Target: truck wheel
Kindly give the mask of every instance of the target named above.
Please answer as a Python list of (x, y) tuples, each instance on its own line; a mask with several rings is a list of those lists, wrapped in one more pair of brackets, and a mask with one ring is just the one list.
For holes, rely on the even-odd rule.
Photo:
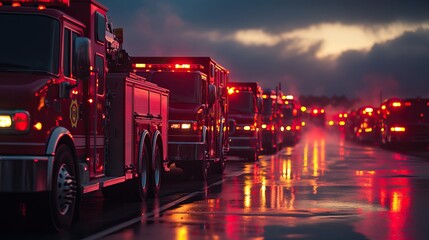
[(191, 169), (191, 171), (195, 173), (194, 176), (199, 180), (205, 181), (207, 180), (209, 165), (207, 158), (208, 152), (207, 153), (208, 149), (207, 143), (203, 145), (202, 151), (199, 159), (195, 162), (195, 164)]
[(142, 172), (138, 173), (138, 177), (132, 180), (131, 183), (131, 192), (135, 193), (135, 194), (134, 198), (132, 195), (131, 200), (143, 201), (146, 197), (148, 195), (149, 181), (149, 175), (150, 163), (148, 146), (145, 142), (143, 145), (140, 162), (141, 162), (141, 171)]
[(60, 145), (56, 151), (53, 173), (52, 184), (52, 190), (49, 195), (49, 202), (50, 210), (53, 226), (56, 230), (61, 230), (70, 226), (72, 222), (77, 204), (77, 194), (76, 171), (74, 160), (71, 150), (65, 145)]
[(149, 196), (153, 197), (157, 197), (159, 193), (161, 186), (162, 173), (163, 169), (163, 165), (162, 160), (163, 162), (161, 150), (158, 143), (157, 145), (156, 143), (153, 154), (154, 162), (153, 160), (154, 165), (150, 174), (150, 182), (149, 186), (150, 186)]
[[(213, 165), (211, 171), (216, 174), (223, 174), (224, 171), (226, 167), (226, 158), (224, 153), (223, 144), (223, 140), (221, 140), (219, 145), (221, 146), (219, 152), (220, 150), (220, 157), (219, 155), (220, 160), (217, 162), (213, 162)], [(219, 139), (223, 139), (221, 134), (221, 138)]]

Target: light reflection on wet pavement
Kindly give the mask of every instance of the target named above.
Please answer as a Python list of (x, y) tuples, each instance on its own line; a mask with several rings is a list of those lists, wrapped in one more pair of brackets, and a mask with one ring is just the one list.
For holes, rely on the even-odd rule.
[[(158, 215), (106, 238), (111, 239), (285, 239), (426, 239), (429, 234), (427, 216), (429, 216), (429, 161), (388, 151), (375, 147), (354, 144), (346, 141), (338, 134), (330, 134), (321, 129), (314, 129), (307, 133), (296, 146), (284, 148), (275, 155), (260, 156), (259, 162), (229, 161), (226, 174), (226, 181), (212, 187), (198, 196)], [(227, 175), (236, 170), (242, 170), (243, 174), (236, 176)]]

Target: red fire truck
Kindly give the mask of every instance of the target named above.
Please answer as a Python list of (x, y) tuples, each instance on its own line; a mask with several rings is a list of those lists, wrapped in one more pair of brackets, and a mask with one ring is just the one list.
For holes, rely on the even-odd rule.
[(262, 89), (258, 82), (230, 82), (228, 86), (229, 102), (230, 103), (229, 114), (230, 118), (234, 120), (236, 125), (234, 131), (231, 131), (230, 136), (230, 155), (232, 155), (246, 158), (251, 161), (258, 160), (258, 156), (262, 149), (262, 138), (261, 134), (262, 114), (263, 103), (262, 98)]
[(429, 99), (425, 98), (406, 98), (402, 99), (396, 98), (392, 98), (383, 102), (380, 107), (380, 137), (381, 145), (385, 147), (406, 146), (422, 147), (426, 148), (429, 144)]
[(203, 180), (207, 178), (209, 167), (216, 173), (223, 173), (226, 165), (226, 154), (228, 150), (228, 122), (227, 86), (229, 79), (229, 71), (220, 65), (210, 57), (132, 57), (134, 71), (138, 74), (144, 76), (160, 86), (170, 89), (169, 128), (169, 161), (184, 170), (188, 176), (194, 175), (198, 178)]
[(293, 95), (286, 95), (282, 97), (283, 103), (282, 114), (283, 134), (283, 140), (284, 144), (294, 145), (300, 140), (301, 136), (301, 129), (302, 125), (301, 118), (301, 107), (298, 101), (294, 99)]
[(282, 117), (281, 119), (282, 111), (282, 103), (280, 91), (278, 89), (274, 90), (268, 88), (263, 90), (263, 94), (262, 97), (263, 101), (262, 122), (261, 128), (262, 134), (262, 145), (263, 151), (267, 153), (271, 153), (275, 152), (280, 149), (283, 141), (283, 134), (281, 130), (282, 124)]
[(0, 38), (0, 45), (4, 46), (0, 58), (0, 193), (16, 196), (27, 217), (32, 218), (32, 213), (40, 213), (33, 216), (38, 220), (46, 217), (46, 224), (59, 231), (70, 225), (79, 208), (79, 201), (83, 194), (101, 190), (105, 196), (141, 200), (148, 194), (157, 195), (160, 188), (161, 173), (166, 168), (168, 108), (168, 91), (132, 73), (126, 72), (120, 69), (131, 69), (129, 58), (111, 29), (111, 24), (106, 21), (106, 7), (92, 0), (74, 0), (24, 1), (3, 1), (0, 5), (0, 27), (8, 35)]

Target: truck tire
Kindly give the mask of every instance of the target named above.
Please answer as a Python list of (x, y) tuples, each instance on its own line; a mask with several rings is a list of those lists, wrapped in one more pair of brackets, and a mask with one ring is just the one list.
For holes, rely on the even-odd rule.
[(161, 183), (163, 168), (163, 162), (161, 149), (159, 144), (163, 144), (159, 142), (155, 144), (153, 151), (153, 160), (152, 162), (154, 166), (152, 166), (150, 174), (149, 183), (149, 196), (152, 197), (157, 197), (161, 188)]
[(213, 164), (211, 167), (211, 172), (213, 172), (215, 174), (219, 174), (219, 175), (223, 174), (224, 171), (226, 167), (226, 158), (224, 153), (223, 144), (224, 143), (223, 138), (223, 134), (221, 134), (220, 137), (219, 145), (220, 147), (219, 152), (219, 156), (220, 160), (217, 162), (213, 162)]
[(143, 201), (147, 197), (148, 193), (149, 186), (150, 166), (150, 157), (148, 143), (147, 145), (144, 141), (141, 155), (141, 159), (139, 159), (141, 166), (141, 172), (138, 173), (138, 177), (132, 180), (131, 181), (131, 192), (133, 192), (135, 196), (131, 196), (131, 200)]
[(70, 226), (74, 217), (76, 211), (77, 201), (76, 169), (73, 155), (69, 147), (65, 145), (60, 145), (56, 151), (55, 160), (53, 169), (52, 190), (49, 195), (49, 205), (51, 218), (54, 229), (59, 231)]
[(138, 173), (136, 177), (130, 180), (120, 184), (113, 185), (108, 187), (102, 188), (102, 193), (104, 197), (108, 200), (121, 201), (143, 201), (146, 197), (148, 193), (149, 183), (148, 179), (149, 165), (149, 155), (148, 144), (143, 142), (141, 150), (141, 159), (139, 159), (141, 162), (141, 172)]
[(203, 146), (202, 150), (201, 159), (198, 159), (195, 163), (195, 165), (191, 171), (195, 173), (195, 176), (197, 180), (199, 180), (206, 181), (208, 176), (209, 165), (207, 157), (208, 152), (208, 146), (207, 141)]

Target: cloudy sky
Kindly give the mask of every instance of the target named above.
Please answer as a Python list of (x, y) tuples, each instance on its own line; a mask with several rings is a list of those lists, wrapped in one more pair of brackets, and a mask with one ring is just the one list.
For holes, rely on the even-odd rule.
[(259, 81), (263, 87), (274, 87), (281, 82), (283, 91), (299, 95), (343, 95), (365, 99), (370, 104), (378, 104), (380, 99), (394, 96), (405, 97), (429, 97), (429, 0), (402, 0), (364, 0), (358, 1), (342, 0), (176, 0), (98, 0), (110, 9), (109, 15), (114, 26), (124, 28), (124, 48), (133, 56), (210, 56), (231, 70), (232, 81)]

